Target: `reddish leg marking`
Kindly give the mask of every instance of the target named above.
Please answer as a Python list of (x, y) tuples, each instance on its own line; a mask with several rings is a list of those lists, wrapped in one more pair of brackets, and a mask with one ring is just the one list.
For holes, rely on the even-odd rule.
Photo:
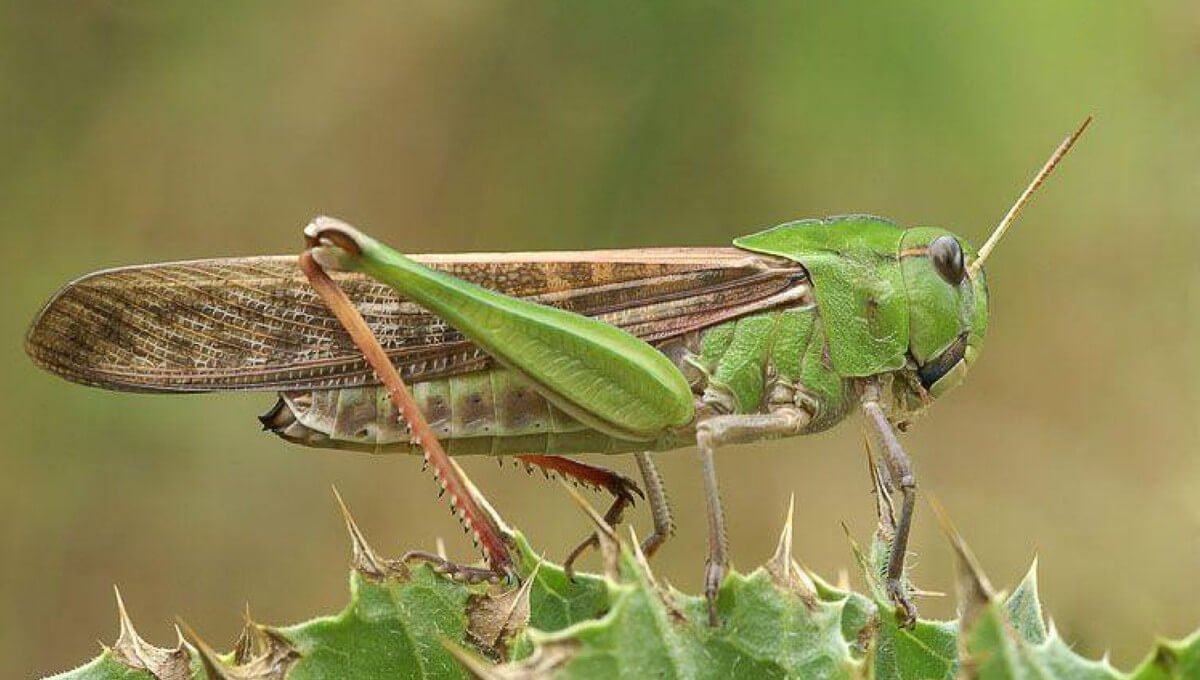
[(471, 485), (459, 476), (459, 472), (453, 465), (378, 340), (348, 297), (316, 261), (308, 250), (299, 259), (300, 268), (343, 326), (387, 389), (390, 399), (409, 426), (411, 441), (422, 448), (426, 462), (432, 466), (440, 484), (450, 496), (450, 501), (466, 528), (472, 532), (490, 567), (498, 573), (513, 574), (513, 560), (500, 528), (489, 514), (483, 510), (471, 491)]
[[(625, 509), (634, 503), (633, 492), (644, 499), (643, 491), (631, 480), (615, 472), (602, 467), (590, 465), (562, 457), (561, 456), (532, 455), (517, 455), (516, 459), (527, 465), (537, 466), (545, 472), (549, 471), (592, 487), (607, 489), (614, 497), (614, 501), (604, 516), (604, 521), (612, 527), (621, 522)], [(568, 576), (573, 577), (573, 565), (586, 549), (599, 546), (599, 537), (593, 532), (570, 552), (563, 565)]]
[(602, 467), (595, 466), (558, 456), (529, 454), (514, 456), (517, 460), (528, 465), (536, 466), (544, 471), (554, 472), (583, 484), (596, 488), (603, 488), (617, 498), (623, 498), (630, 504), (634, 502), (633, 493), (644, 499), (644, 494), (635, 482), (620, 474)]

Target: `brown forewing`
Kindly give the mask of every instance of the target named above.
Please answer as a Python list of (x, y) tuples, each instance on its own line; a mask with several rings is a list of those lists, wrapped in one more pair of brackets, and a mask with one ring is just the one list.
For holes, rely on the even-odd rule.
[[(350, 340), (299, 271), (294, 256), (276, 256), (201, 260), (119, 268), (90, 274), (67, 285), (43, 308), (26, 337), (26, 352), (39, 365), (71, 381), (118, 390), (153, 392), (186, 392), (257, 389), (319, 389), (370, 385), (378, 382)], [(414, 256), (415, 260), (491, 289), (596, 317), (655, 343), (794, 298), (794, 287), (808, 282), (797, 264), (751, 254), (734, 248), (671, 248), (598, 251)], [(404, 376), (411, 383), (477, 370), (493, 365), (491, 359), (459, 332), (382, 284), (357, 274), (335, 274)]]

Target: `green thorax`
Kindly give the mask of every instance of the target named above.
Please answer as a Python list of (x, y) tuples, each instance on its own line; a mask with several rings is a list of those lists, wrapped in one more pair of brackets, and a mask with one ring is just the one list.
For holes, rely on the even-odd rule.
[(908, 340), (908, 312), (898, 254), (903, 231), (890, 221), (868, 216), (849, 216), (840, 218), (802, 220), (781, 225), (760, 233), (735, 239), (734, 245), (753, 251), (781, 256), (800, 262), (809, 272), (829, 340), (831, 357), (834, 367), (845, 377), (868, 376), (896, 370), (904, 366)]
[(828, 428), (840, 420), (848, 410), (851, 390), (847, 380), (835, 370), (831, 360), (825, 326), (816, 305), (809, 304), (750, 315), (709, 329), (702, 334), (700, 352), (687, 360), (704, 374), (704, 401), (721, 412), (736, 413), (753, 413), (767, 411), (776, 406), (800, 405), (813, 416), (805, 432), (814, 432)]

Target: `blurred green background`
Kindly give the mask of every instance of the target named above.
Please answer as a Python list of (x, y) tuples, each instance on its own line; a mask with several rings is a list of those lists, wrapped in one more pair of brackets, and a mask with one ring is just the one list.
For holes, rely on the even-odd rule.
[[(1078, 649), (1131, 665), (1158, 633), (1179, 636), (1200, 624), (1200, 442), (1196, 264), (1200, 208), (1200, 5), (1191, 0), (1157, 2), (645, 3), (203, 3), (90, 1), (5, 3), (0, 12), (0, 198), (4, 227), (0, 412), (0, 677), (28, 677), (65, 669), (90, 657), (117, 632), (111, 584), (119, 584), (142, 632), (157, 644), (173, 643), (172, 619), (178, 614), (221, 649), (233, 642), (246, 601), (259, 620), (284, 623), (339, 609), (345, 600), (348, 545), (329, 490), (336, 483), (377, 547), (392, 554), (446, 537), (453, 557), (474, 557), (415, 458), (378, 459), (292, 447), (260, 431), (253, 417), (274, 402), (269, 394), (153, 398), (84, 389), (36, 370), (22, 353), (22, 334), (43, 301), (77, 274), (112, 265), (213, 256), (297, 252), (306, 220), (319, 212), (340, 216), (411, 252), (709, 245), (792, 218), (862, 211), (952, 228), (979, 244), (1053, 146), (1090, 111), (1097, 122), (989, 264), (993, 323), (986, 351), (965, 385), (938, 404), (907, 438), (923, 489), (946, 505), (998, 584), (1013, 585), (1037, 553), (1048, 609)], [(796, 549), (808, 565), (832, 577), (853, 563), (839, 521), (864, 538), (873, 519), (859, 426), (854, 421), (826, 435), (725, 450), (718, 457), (737, 565), (750, 568), (770, 553), (790, 493), (797, 495)], [(506, 516), (552, 556), (560, 556), (588, 526), (557, 486), (481, 459), (465, 465)], [(681, 528), (656, 561), (665, 578), (688, 589), (699, 586), (704, 548), (701, 484), (692, 452), (660, 456)], [(922, 504), (912, 542), (920, 585), (952, 592), (952, 564), (931, 512)], [(953, 602), (924, 600), (925, 614), (951, 615)], [(650, 521), (641, 507), (632, 518), (643, 535)]]

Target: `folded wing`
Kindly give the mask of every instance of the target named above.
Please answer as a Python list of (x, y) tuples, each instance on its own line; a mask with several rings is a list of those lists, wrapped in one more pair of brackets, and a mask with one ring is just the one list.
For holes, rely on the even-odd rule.
[[(67, 285), (43, 308), (26, 337), (26, 351), (37, 364), (69, 380), (115, 390), (147, 392), (322, 389), (378, 384), (376, 377), (298, 269), (294, 256), (202, 260), (117, 268), (88, 275)], [(499, 292), (566, 309), (614, 324), (653, 344), (795, 298), (795, 286), (808, 284), (806, 273), (795, 264), (733, 248), (666, 248), (599, 251), (414, 256), (415, 260)], [(358, 274), (335, 275), (379, 338), (406, 380), (416, 382), (488, 368), (493, 360), (454, 329), (384, 285)]]

